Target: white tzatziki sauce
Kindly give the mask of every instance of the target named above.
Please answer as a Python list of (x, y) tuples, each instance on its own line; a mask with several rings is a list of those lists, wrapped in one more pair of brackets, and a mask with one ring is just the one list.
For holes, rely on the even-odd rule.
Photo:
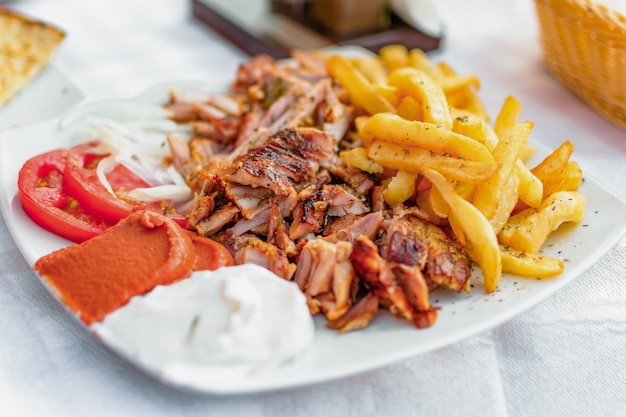
[(215, 271), (196, 271), (188, 278), (168, 286), (158, 286), (145, 295), (133, 297), (129, 303), (110, 314), (102, 322), (91, 325), (92, 331), (108, 345), (123, 355), (166, 380), (178, 382), (207, 377), (211, 379), (246, 375), (276, 366), (299, 355), (312, 344), (314, 336), (314, 324), (304, 296), (295, 283), (278, 277), (263, 267), (249, 264), (231, 267), (223, 267)]

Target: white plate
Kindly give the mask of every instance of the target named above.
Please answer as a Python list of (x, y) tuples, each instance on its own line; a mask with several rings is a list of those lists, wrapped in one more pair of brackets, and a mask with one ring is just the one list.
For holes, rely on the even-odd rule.
[[(177, 385), (207, 393), (224, 394), (255, 392), (291, 387), (333, 379), (372, 369), (411, 356), (434, 350), (489, 329), (502, 323), (541, 301), (574, 279), (606, 253), (626, 233), (626, 204), (594, 181), (587, 174), (580, 190), (588, 199), (585, 217), (579, 225), (562, 227), (548, 240), (544, 253), (567, 260), (564, 275), (552, 280), (538, 280), (504, 276), (497, 291), (485, 295), (480, 277), (474, 277), (473, 295), (437, 291), (431, 295), (431, 301), (441, 308), (437, 323), (429, 329), (417, 330), (409, 322), (397, 320), (384, 311), (380, 313), (367, 329), (342, 335), (325, 329), (323, 320), (316, 318), (316, 340), (311, 349), (296, 360), (278, 368), (242, 378), (224, 380), (206, 375), (197, 376)], [(23, 162), (33, 155), (57, 147), (67, 146), (57, 128), (59, 118), (5, 132), (0, 138), (0, 207), (10, 231), (23, 255), (31, 265), (40, 257), (70, 243), (37, 227), (23, 212), (17, 194), (17, 174)], [(534, 143), (538, 149), (535, 163), (549, 152), (541, 144)], [(214, 91), (219, 91), (221, 86), (209, 86)], [(157, 91), (151, 90), (147, 96), (154, 97)]]
[(45, 68), (26, 86), (13, 97), (4, 107), (0, 107), (0, 131), (17, 127), (55, 117), (84, 100), (86, 96), (82, 91), (71, 79), (62, 65), (56, 61), (51, 63)]

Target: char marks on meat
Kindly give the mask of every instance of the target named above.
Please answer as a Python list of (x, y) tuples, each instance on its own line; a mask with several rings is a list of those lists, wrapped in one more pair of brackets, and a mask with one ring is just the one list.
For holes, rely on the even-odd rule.
[(415, 214), (410, 212), (401, 212), (383, 223), (380, 241), (381, 253), (389, 261), (411, 266), (417, 266), (423, 271), (431, 290), (438, 287), (447, 287), (457, 291), (463, 291), (470, 292), (470, 281), (472, 266), (471, 261), (466, 253), (440, 228), (420, 218)]
[(294, 281), (305, 295), (311, 314), (322, 314), (328, 319), (327, 327), (342, 332), (360, 329), (370, 324), (381, 307), (421, 328), (430, 327), (437, 319), (437, 308), (430, 304), (429, 295), (436, 287), (468, 292), (471, 263), (462, 249), (439, 228), (425, 221), (412, 203), (390, 207), (384, 202), (381, 178), (345, 164), (339, 156), (340, 150), (362, 145), (355, 131), (354, 117), (361, 112), (345, 102), (345, 91), (326, 74), (326, 63), (321, 55), (296, 50), (293, 62), (278, 62), (267, 56), (258, 56), (240, 66), (230, 94), (189, 93), (174, 91), (167, 107), (172, 119), (190, 125), (192, 134), (188, 141), (175, 137), (168, 138), (174, 164), (185, 177), (195, 193), (194, 205), (188, 214), (188, 227), (225, 244), (237, 263), (253, 263), (265, 267), (283, 279)]

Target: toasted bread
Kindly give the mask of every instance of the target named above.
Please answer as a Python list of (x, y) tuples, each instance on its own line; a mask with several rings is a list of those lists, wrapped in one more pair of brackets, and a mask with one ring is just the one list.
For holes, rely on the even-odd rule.
[(64, 31), (47, 23), (36, 20), (6, 8), (0, 6), (0, 106), (5, 105), (18, 92), (31, 82), (40, 71), (47, 66), (54, 53), (62, 42), (66, 35)]

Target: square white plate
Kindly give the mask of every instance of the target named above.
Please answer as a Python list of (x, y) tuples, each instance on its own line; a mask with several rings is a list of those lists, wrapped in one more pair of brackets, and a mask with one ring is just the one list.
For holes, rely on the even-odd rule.
[[(430, 328), (419, 331), (406, 321), (397, 320), (386, 312), (380, 312), (370, 326), (363, 330), (341, 335), (324, 327), (324, 320), (316, 317), (316, 338), (313, 346), (304, 355), (283, 366), (244, 377), (225, 380), (200, 373), (185, 381), (163, 382), (207, 393), (228, 394), (265, 391), (319, 382), (368, 370), (414, 355), (440, 348), (498, 325), (536, 304), (576, 278), (607, 252), (626, 233), (626, 204), (593, 180), (585, 172), (585, 180), (579, 190), (588, 197), (584, 220), (577, 226), (566, 225), (553, 234), (545, 246), (543, 253), (566, 260), (564, 273), (560, 277), (550, 280), (536, 280), (504, 275), (496, 292), (485, 295), (481, 277), (478, 273), (473, 279), (473, 295), (436, 291), (431, 296), (431, 302), (441, 308), (436, 324)], [(58, 129), (59, 118), (7, 131), (0, 135), (0, 207), (12, 236), (27, 261), (32, 265), (38, 258), (70, 243), (39, 228), (23, 212), (17, 193), (17, 174), (24, 161), (37, 154), (53, 148), (68, 146)], [(538, 148), (535, 160), (529, 162), (530, 167), (541, 160), (550, 151), (538, 143), (532, 143)], [(143, 97), (157, 98), (166, 86), (160, 86)], [(223, 91), (223, 85), (203, 85), (207, 91)]]

